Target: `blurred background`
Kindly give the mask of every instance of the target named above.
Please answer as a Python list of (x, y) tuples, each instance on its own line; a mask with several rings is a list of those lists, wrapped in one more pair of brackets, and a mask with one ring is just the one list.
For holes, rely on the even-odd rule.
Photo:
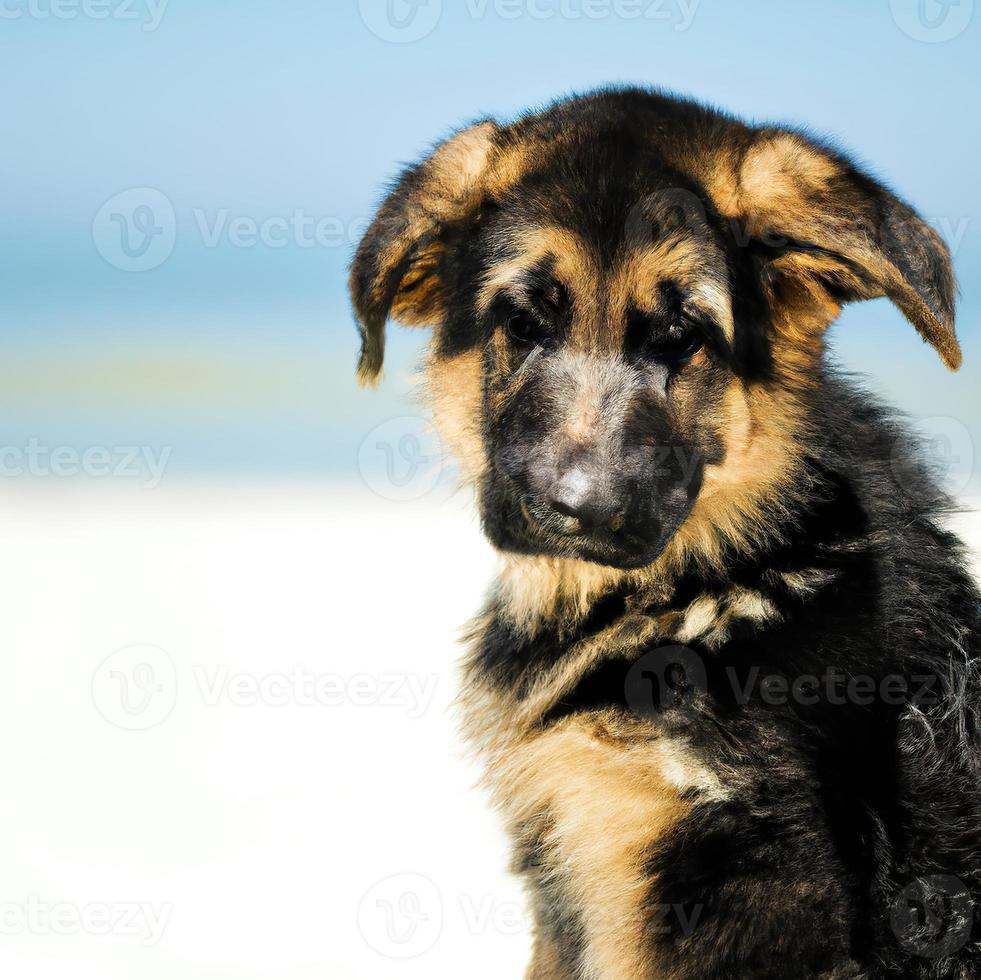
[[(389, 180), (450, 130), (484, 114), (503, 119), (572, 91), (617, 81), (674, 88), (754, 120), (800, 124), (846, 148), (922, 212), (951, 245), (961, 286), (958, 327), (966, 366), (952, 376), (885, 300), (848, 308), (831, 335), (838, 362), (912, 415), (949, 488), (970, 508), (976, 502), (981, 366), (981, 200), (976, 179), (979, 29), (973, 0), (875, 0), (867, 3), (692, 0), (195, 0), (3, 0), (0, 4), (0, 148), (3, 237), (0, 241), (0, 510), (5, 648), (0, 720), (9, 803), (0, 817), (0, 969), (14, 977), (352, 978), (522, 975), (528, 924), (495, 824), (457, 752), (452, 713), (454, 631), (476, 608), (494, 563), (412, 396), (412, 374), (425, 334), (392, 327), (385, 383), (368, 393), (354, 385), (357, 339), (345, 292), (346, 265)], [(125, 908), (143, 933), (122, 926)]]

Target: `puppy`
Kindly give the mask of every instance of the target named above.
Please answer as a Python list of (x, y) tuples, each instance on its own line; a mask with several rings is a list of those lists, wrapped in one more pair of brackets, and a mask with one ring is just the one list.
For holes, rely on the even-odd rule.
[(382, 369), (385, 320), (434, 328), (426, 370), (435, 423), (476, 493), (484, 530), (503, 558), (501, 573), (469, 637), (463, 695), (468, 739), (481, 756), (535, 915), (534, 980), (981, 977), (981, 751), (979, 739), (979, 599), (958, 543), (939, 523), (948, 504), (901, 423), (825, 362), (824, 335), (845, 302), (887, 295), (951, 370), (962, 361), (954, 326), (954, 284), (948, 248), (909, 206), (843, 156), (791, 129), (751, 127), (701, 105), (642, 90), (614, 90), (569, 99), (505, 126), (486, 119), (452, 136), (397, 182), (359, 246), (349, 280), (362, 338), (360, 379), (372, 383)]

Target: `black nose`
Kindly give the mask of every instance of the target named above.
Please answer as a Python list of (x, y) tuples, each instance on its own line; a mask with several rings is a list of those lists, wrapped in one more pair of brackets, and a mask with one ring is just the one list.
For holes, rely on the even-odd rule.
[(617, 524), (622, 510), (621, 503), (603, 478), (588, 469), (581, 467), (574, 467), (561, 474), (546, 495), (547, 504), (558, 513), (577, 520), (584, 530), (592, 530)]

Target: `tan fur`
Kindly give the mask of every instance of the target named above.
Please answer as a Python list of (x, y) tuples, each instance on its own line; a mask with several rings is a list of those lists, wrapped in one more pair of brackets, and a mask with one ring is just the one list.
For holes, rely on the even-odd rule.
[(548, 225), (521, 230), (512, 243), (517, 253), (514, 257), (490, 269), (482, 282), (477, 301), (478, 310), (485, 314), (496, 294), (503, 291), (519, 291), (522, 275), (544, 258), (551, 257), (555, 260), (554, 276), (566, 286), (573, 298), (580, 318), (587, 319), (592, 298), (596, 293), (599, 280), (599, 272), (595, 259), (583, 241), (575, 234), (565, 229)]
[[(785, 132), (762, 135), (742, 153), (731, 147), (717, 153), (705, 184), (718, 210), (733, 222), (741, 238), (794, 234), (808, 242), (813, 236), (816, 215), (813, 199), (828, 190), (841, 169), (833, 159), (809, 145), (795, 134)], [(780, 359), (783, 370), (806, 382), (823, 350), (823, 333), (841, 311), (826, 290), (817, 286), (812, 273), (833, 270), (831, 261), (816, 254), (800, 255), (791, 253), (773, 261), (764, 280), (778, 334), (786, 340)], [(841, 266), (833, 266), (834, 273), (841, 275)]]
[(535, 933), (532, 959), (524, 980), (572, 980), (562, 959), (560, 951), (555, 941), (547, 935), (542, 933)]
[(454, 219), (462, 211), (474, 210), (484, 193), (486, 173), (493, 154), (494, 144), (499, 128), (495, 122), (485, 121), (461, 132), (437, 148), (428, 164), (428, 175), (430, 182), (420, 201), (421, 207), (445, 220)]
[(720, 648), (729, 638), (732, 626), (739, 621), (748, 621), (757, 627), (765, 626), (779, 620), (781, 616), (771, 599), (757, 591), (740, 588), (734, 588), (725, 594), (720, 603), (720, 613), (710, 629), (701, 637), (706, 646), (713, 650)]
[(627, 254), (613, 277), (610, 289), (611, 301), (608, 313), (611, 323), (624, 323), (630, 307), (648, 311), (656, 305), (658, 287), (664, 281), (671, 280), (692, 291), (691, 304), (718, 322), (728, 340), (734, 339), (734, 324), (724, 256), (708, 238), (698, 239), (677, 236), (657, 243), (642, 251), (633, 251)]
[(758, 140), (747, 152), (741, 166), (736, 189), (739, 210), (744, 214), (757, 215), (763, 220), (777, 218), (795, 222), (806, 219), (801, 206), (808, 196), (824, 192), (841, 168), (829, 157), (810, 146), (801, 138), (791, 133), (778, 133)]
[(539, 724), (542, 718), (575, 688), (576, 684), (605, 660), (618, 659), (628, 660), (639, 655), (647, 647), (666, 636), (667, 629), (675, 622), (675, 615), (670, 613), (662, 616), (635, 614), (623, 617), (598, 635), (573, 646), (556, 670), (540, 676), (519, 704), (512, 708), (512, 717), (517, 726), (531, 728)]
[(533, 632), (539, 623), (561, 617), (574, 623), (587, 613), (594, 600), (613, 585), (623, 580), (625, 573), (609, 567), (572, 559), (504, 554), (502, 560), (499, 582), (499, 594), (507, 614), (512, 622)]
[(773, 323), (776, 333), (780, 368), (785, 376), (793, 378), (797, 384), (813, 384), (814, 369), (824, 352), (825, 331), (840, 313), (840, 306), (812, 277), (812, 272), (819, 272), (831, 263), (817, 259), (788, 255), (775, 261), (764, 284), (773, 314)]
[[(444, 223), (464, 220), (476, 212), (484, 195), (482, 180), (494, 151), (498, 125), (489, 121), (470, 127), (441, 144), (419, 169), (420, 185), (399, 203), (394, 196), (384, 203), (364, 238), (352, 266), (349, 284), (362, 330), (362, 352), (357, 376), (361, 385), (376, 384), (384, 361), (384, 321), (391, 315), (410, 325), (434, 325), (446, 314), (439, 271), (443, 245), (438, 239), (423, 245), (404, 272), (394, 298), (388, 298), (390, 279), (399, 270), (419, 243), (436, 234)], [(376, 256), (364, 247), (376, 241), (382, 242)], [(363, 294), (359, 282), (370, 272), (370, 284)]]
[(709, 632), (715, 623), (719, 614), (718, 600), (710, 596), (702, 596), (692, 602), (685, 612), (684, 619), (680, 628), (675, 633), (675, 638), (682, 643), (689, 643)]
[(486, 176), (486, 186), (488, 194), (493, 198), (499, 198), (512, 188), (533, 168), (544, 161), (545, 155), (540, 147), (521, 142), (512, 138), (501, 147), (495, 156), (492, 166)]
[(444, 447), (461, 464), (463, 481), (471, 485), (477, 484), (485, 472), (487, 462), (481, 430), (483, 410), (481, 401), (483, 368), (480, 351), (470, 351), (451, 358), (441, 358), (436, 364), (431, 353), (427, 371), (424, 392), (432, 414), (434, 424)]
[(780, 573), (780, 577), (789, 589), (804, 597), (812, 595), (821, 588), (834, 580), (835, 574), (830, 571), (819, 569), (805, 569), (798, 571)]
[(444, 248), (441, 242), (436, 241), (418, 254), (401, 281), (391, 308), (390, 316), (407, 326), (428, 326), (438, 321), (446, 308), (438, 268), (444, 253)]
[(653, 842), (664, 840), (689, 811), (681, 792), (692, 789), (723, 796), (718, 778), (698, 764), (683, 742), (651, 739), (642, 724), (609, 717), (598, 711), (584, 718), (567, 719), (540, 733), (534, 732), (514, 741), (489, 764), (494, 793), (516, 835), (546, 849), (552, 867), (560, 869), (562, 889), (579, 913), (587, 933), (582, 977), (592, 980), (633, 980), (641, 976), (655, 976), (656, 951), (649, 936), (646, 903), (650, 898), (651, 880), (645, 873)]
[(693, 172), (699, 174), (710, 197), (719, 213), (728, 218), (741, 218), (743, 213), (740, 197), (739, 162), (739, 151), (729, 146), (705, 154), (705, 156), (691, 155), (687, 161)]
[(724, 427), (725, 453), (721, 464), (705, 466), (703, 487), (688, 517), (679, 530), (661, 561), (672, 568), (689, 560), (718, 568), (725, 546), (742, 551), (752, 548), (771, 534), (770, 521), (764, 518), (764, 508), (778, 506), (782, 497), (790, 498), (799, 466), (799, 447), (802, 434), (801, 411), (790, 394), (735, 380), (730, 384), (726, 399)]
[(735, 589), (728, 597), (728, 610), (732, 616), (747, 619), (761, 625), (770, 622), (778, 617), (778, 613), (772, 601), (757, 591), (744, 589)]
[[(737, 163), (738, 155), (731, 150), (719, 154), (706, 185), (719, 211), (742, 226), (743, 235), (789, 237), (814, 244), (847, 258), (845, 264), (815, 251), (786, 255), (773, 263), (771, 273), (786, 278), (785, 289), (770, 291), (777, 328), (816, 357), (821, 353), (821, 335), (838, 315), (839, 307), (815, 281), (815, 275), (831, 273), (858, 298), (889, 296), (953, 371), (961, 365), (961, 352), (951, 324), (939, 319), (879, 245), (879, 218), (847, 187), (841, 163), (793, 132), (762, 131)], [(910, 211), (908, 219), (940, 254), (946, 249), (939, 236)]]

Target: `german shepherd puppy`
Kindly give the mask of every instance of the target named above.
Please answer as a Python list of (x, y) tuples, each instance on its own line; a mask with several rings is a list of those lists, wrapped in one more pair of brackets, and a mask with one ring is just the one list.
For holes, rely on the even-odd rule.
[(399, 179), (360, 244), (349, 280), (362, 335), (360, 379), (370, 383), (380, 374), (386, 318), (435, 329), (425, 371), (436, 425), (475, 490), (484, 529), (502, 556), (502, 571), (469, 639), (463, 694), (467, 736), (484, 761), (535, 916), (534, 979), (981, 978), (981, 732), (978, 595), (957, 540), (939, 523), (949, 504), (901, 423), (825, 362), (824, 335), (845, 302), (887, 295), (951, 370), (960, 366), (950, 254), (941, 239), (910, 207), (845, 157), (792, 129), (749, 126), (709, 108), (645, 90), (606, 90), (564, 101), (505, 126), (486, 119), (456, 134)]

